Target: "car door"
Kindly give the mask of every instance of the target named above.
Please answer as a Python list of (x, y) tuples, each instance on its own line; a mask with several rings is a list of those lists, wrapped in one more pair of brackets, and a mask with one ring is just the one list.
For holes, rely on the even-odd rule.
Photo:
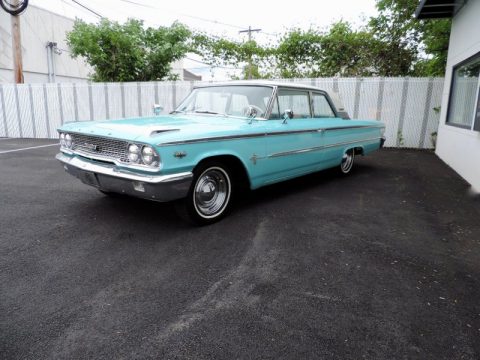
[[(321, 162), (322, 152), (322, 130), (319, 120), (312, 117), (311, 96), (309, 89), (283, 88), (279, 87), (273, 105), (270, 118), (266, 122), (267, 129), (266, 144), (267, 155), (266, 170), (269, 176), (268, 182), (273, 182), (315, 171)], [(284, 113), (287, 109), (294, 115), (290, 118), (284, 119)]]
[(313, 115), (318, 122), (319, 126), (323, 128), (322, 137), (322, 143), (323, 147), (322, 152), (322, 168), (325, 168), (336, 165), (341, 161), (343, 154), (343, 147), (337, 145), (349, 140), (349, 133), (347, 129), (343, 130), (346, 125), (345, 122), (350, 120), (345, 120), (337, 116), (326, 94), (321, 92), (312, 92), (312, 105)]

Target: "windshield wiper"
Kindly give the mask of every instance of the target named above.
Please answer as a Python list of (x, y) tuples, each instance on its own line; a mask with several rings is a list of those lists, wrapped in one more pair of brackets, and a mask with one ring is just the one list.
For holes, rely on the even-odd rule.
[(172, 111), (168, 114), (172, 114), (185, 113), (185, 111), (179, 110), (174, 110)]
[(198, 113), (205, 114), (222, 115), (226, 115), (224, 114), (223, 114), (216, 112), (205, 110), (196, 110), (193, 112)]

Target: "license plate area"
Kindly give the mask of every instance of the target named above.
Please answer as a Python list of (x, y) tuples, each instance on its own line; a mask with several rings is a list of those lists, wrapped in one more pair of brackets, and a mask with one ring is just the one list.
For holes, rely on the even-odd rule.
[(99, 184), (97, 177), (97, 176), (95, 173), (86, 171), (83, 171), (80, 177), (80, 180), (85, 184), (96, 187), (100, 187)]

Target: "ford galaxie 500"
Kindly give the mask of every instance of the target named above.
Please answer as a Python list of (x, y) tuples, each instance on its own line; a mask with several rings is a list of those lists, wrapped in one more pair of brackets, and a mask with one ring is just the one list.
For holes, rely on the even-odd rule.
[(184, 101), (169, 115), (117, 120), (67, 123), (58, 129), (60, 136), (60, 152), (56, 157), (63, 165), (66, 171), (106, 194), (119, 193), (162, 202), (175, 201), (180, 214), (197, 224), (207, 224), (217, 221), (226, 214), (237, 191), (242, 184), (252, 189), (335, 166), (344, 174), (350, 173), (356, 155), (365, 155), (383, 146), (385, 125), (377, 121), (351, 120), (333, 95), (318, 88), (288, 83), (260, 82), (229, 82), (196, 87)]

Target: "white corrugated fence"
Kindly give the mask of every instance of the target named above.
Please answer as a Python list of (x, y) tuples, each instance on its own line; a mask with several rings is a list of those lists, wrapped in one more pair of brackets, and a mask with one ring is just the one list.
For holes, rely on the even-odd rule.
[[(57, 138), (57, 127), (66, 122), (107, 119), (114, 119), (152, 115), (152, 104), (164, 105), (165, 113), (173, 110), (190, 91), (197, 82), (176, 81), (171, 82), (105, 83), (59, 83), (37, 84), (0, 84), (0, 137), (27, 138)], [(286, 82), (290, 81), (314, 86), (339, 93), (346, 109), (352, 118), (365, 119), (375, 119), (385, 123), (387, 140), (385, 145), (389, 147), (432, 148), (434, 135), (437, 131), (444, 80), (440, 78), (317, 78), (315, 79), (280, 79)]]

